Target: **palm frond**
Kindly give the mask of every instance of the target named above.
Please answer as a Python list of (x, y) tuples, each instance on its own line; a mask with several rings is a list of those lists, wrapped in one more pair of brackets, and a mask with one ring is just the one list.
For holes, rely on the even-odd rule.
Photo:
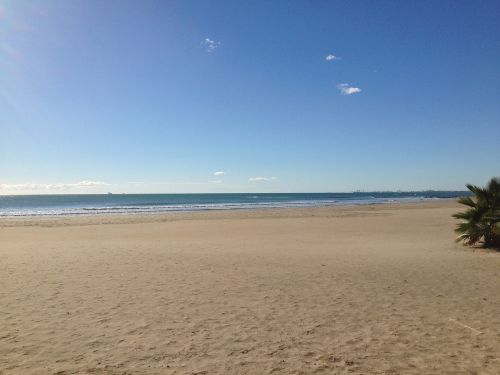
[(458, 203), (471, 207), (475, 207), (476, 206), (476, 202), (470, 197), (461, 197), (458, 199)]
[(474, 197), (460, 197), (457, 202), (469, 207), (466, 211), (457, 213), (451, 216), (463, 221), (457, 225), (455, 230), (459, 235), (456, 240), (469, 245), (482, 241), (485, 246), (494, 246), (500, 242), (500, 178), (492, 178), (484, 188), (470, 184), (465, 185), (474, 195)]

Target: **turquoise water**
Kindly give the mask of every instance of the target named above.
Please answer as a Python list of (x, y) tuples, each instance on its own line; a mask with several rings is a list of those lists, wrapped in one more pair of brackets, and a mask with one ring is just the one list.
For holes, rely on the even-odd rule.
[(225, 194), (136, 194), (80, 195), (42, 195), (0, 196), (0, 216), (77, 215), (140, 213), (154, 213), (184, 211), (218, 210), (293, 207), (306, 207), (336, 205), (351, 205), (402, 202), (415, 202), (439, 199), (447, 199), (467, 195), (467, 192), (457, 191), (426, 191), (422, 192), (365, 192), (343, 193), (283, 193), (255, 194), (251, 193)]

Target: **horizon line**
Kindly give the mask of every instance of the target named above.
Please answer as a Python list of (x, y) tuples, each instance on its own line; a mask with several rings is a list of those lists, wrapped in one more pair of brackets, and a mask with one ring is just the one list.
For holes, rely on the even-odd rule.
[(455, 192), (459, 193), (466, 192), (470, 192), (467, 190), (458, 190), (452, 189), (448, 190), (444, 189), (424, 189), (422, 190), (369, 190), (339, 191), (326, 191), (316, 192), (312, 191), (290, 192), (282, 191), (284, 192), (208, 192), (186, 193), (127, 193), (123, 192), (119, 193), (108, 192), (106, 193), (61, 193), (57, 194), (49, 193), (27, 194), (0, 194), (0, 197), (19, 196), (48, 196), (71, 195), (77, 196), (78, 195), (153, 195), (213, 195), (236, 194), (348, 194), (361, 193), (365, 194), (374, 193), (413, 193), (436, 192)]

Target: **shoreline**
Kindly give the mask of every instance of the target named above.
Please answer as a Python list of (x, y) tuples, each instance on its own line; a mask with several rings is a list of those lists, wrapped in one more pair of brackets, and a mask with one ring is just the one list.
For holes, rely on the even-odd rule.
[(389, 202), (358, 204), (324, 205), (301, 207), (294, 207), (244, 208), (197, 210), (139, 213), (119, 213), (50, 215), (2, 216), (0, 216), (0, 227), (35, 226), (75, 226), (88, 225), (166, 222), (184, 220), (242, 219), (259, 218), (306, 217), (320, 217), (337, 216), (357, 212), (369, 213), (377, 208), (381, 210), (396, 209), (438, 208), (445, 207), (460, 207), (457, 203), (455, 198), (442, 198), (430, 201), (406, 202)]
[(163, 194), (151, 195), (147, 194), (125, 195), (42, 195), (20, 196), (0, 196), (0, 218), (28, 218), (37, 217), (41, 218), (93, 216), (110, 215), (141, 215), (179, 213), (188, 213), (200, 211), (226, 211), (246, 209), (263, 210), (278, 208), (308, 208), (338, 206), (351, 206), (381, 204), (416, 203), (430, 202), (449, 199), (455, 199), (467, 192), (445, 191), (415, 193), (407, 192), (311, 193), (234, 194)]

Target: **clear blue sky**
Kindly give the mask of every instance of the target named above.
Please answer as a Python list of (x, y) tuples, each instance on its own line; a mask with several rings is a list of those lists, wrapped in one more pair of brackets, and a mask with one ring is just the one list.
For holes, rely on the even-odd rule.
[(0, 194), (31, 193), (133, 192), (343, 191), (364, 190), (462, 189), (465, 182), (481, 184), (500, 172), (500, 1), (46, 1), (0, 1)]

